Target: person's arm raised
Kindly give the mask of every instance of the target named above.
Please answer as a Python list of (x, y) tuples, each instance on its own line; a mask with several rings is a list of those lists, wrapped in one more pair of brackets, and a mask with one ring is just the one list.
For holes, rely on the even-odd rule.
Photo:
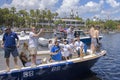
[(44, 29), (40, 29), (39, 34), (38, 32), (39, 37), (43, 35), (44, 35)]
[(37, 34), (33, 34), (34, 37), (37, 37), (41, 36), (41, 35), (43, 31), (43, 29), (40, 29), (40, 30)]

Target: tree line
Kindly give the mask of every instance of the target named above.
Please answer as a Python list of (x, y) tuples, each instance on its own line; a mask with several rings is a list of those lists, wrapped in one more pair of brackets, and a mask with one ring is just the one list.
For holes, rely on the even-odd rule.
[(35, 10), (31, 9), (30, 11), (24, 10), (15, 11), (17, 10), (15, 9), (17, 8), (13, 7), (9, 9), (7, 8), (1, 9), (0, 7), (0, 18), (1, 16), (0, 20), (0, 24), (1, 26), (5, 26), (20, 27), (30, 27), (31, 25), (35, 26), (39, 26), (38, 23), (40, 22), (44, 22), (46, 19), (48, 22), (52, 22), (51, 21), (54, 17), (58, 16), (58, 13), (57, 12), (53, 13), (49, 10), (41, 10), (37, 9)]
[[(43, 23), (47, 20), (49, 24), (51, 24), (52, 20), (56, 18), (59, 14), (56, 12), (51, 12), (50, 10), (44, 9), (46, 10), (42, 10), (36, 9), (37, 10), (32, 9), (28, 11), (24, 9), (25, 10), (21, 10), (17, 11), (15, 7), (11, 7), (10, 9), (6, 8), (0, 8), (0, 26), (8, 26), (22, 28), (26, 28), (31, 26), (35, 26), (37, 27), (42, 26), (43, 28), (43, 26), (38, 24), (41, 22)], [(100, 28), (107, 29), (117, 29), (117, 26), (120, 25), (120, 20), (106, 20), (104, 21), (100, 19), (98, 19), (95, 21), (92, 20), (88, 18), (85, 22), (86, 22), (86, 27), (90, 26), (91, 25), (98, 25), (102, 27)], [(62, 24), (62, 21), (60, 20), (53, 23), (56, 25), (61, 24)], [(83, 19), (78, 17), (78, 16), (73, 19), (76, 19), (82, 21), (83, 21)], [(50, 26), (51, 28), (51, 25), (49, 25)]]

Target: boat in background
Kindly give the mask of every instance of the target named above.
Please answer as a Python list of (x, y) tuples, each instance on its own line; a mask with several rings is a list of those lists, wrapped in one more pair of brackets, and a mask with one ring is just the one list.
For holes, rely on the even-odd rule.
[(106, 53), (105, 49), (104, 51), (103, 49), (102, 51), (96, 54), (91, 54), (87, 55), (82, 58), (75, 58), (68, 60), (64, 61), (54, 62), (43, 64), (41, 64), (35, 67), (23, 67), (23, 68), (19, 70), (15, 69), (12, 69), (10, 72), (0, 71), (0, 80), (61, 80), (65, 78), (74, 79), (75, 77), (79, 77), (90, 71), (90, 68), (97, 62), (99, 58), (103, 57)]
[(50, 39), (46, 39), (42, 37), (39, 37), (38, 41), (41, 46), (48, 46), (49, 40)]

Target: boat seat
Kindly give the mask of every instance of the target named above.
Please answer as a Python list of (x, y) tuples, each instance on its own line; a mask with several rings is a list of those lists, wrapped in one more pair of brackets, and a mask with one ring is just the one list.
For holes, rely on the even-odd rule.
[(38, 50), (37, 55), (49, 55), (50, 53), (50, 51), (48, 50), (46, 51), (39, 51)]

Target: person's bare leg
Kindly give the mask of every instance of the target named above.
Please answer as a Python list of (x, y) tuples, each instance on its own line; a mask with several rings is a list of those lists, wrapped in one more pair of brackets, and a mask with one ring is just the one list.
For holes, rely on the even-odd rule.
[(95, 54), (95, 45), (93, 43), (93, 54)]
[(36, 66), (36, 53), (33, 58), (33, 61)]
[(17, 61), (18, 63), (18, 58), (16, 57), (14, 57), (14, 60), (15, 68), (20, 69), (20, 66), (19, 68)]
[(7, 69), (5, 69), (9, 72), (10, 71), (9, 62), (9, 58), (6, 58), (6, 63)]
[(31, 65), (32, 67), (36, 66), (36, 55), (35, 54), (31, 56), (31, 63), (32, 61)]
[(95, 50), (95, 47), (93, 42), (91, 45), (91, 50), (92, 52), (90, 53), (94, 54)]
[(68, 60), (66, 56), (65, 59), (66, 60)]

